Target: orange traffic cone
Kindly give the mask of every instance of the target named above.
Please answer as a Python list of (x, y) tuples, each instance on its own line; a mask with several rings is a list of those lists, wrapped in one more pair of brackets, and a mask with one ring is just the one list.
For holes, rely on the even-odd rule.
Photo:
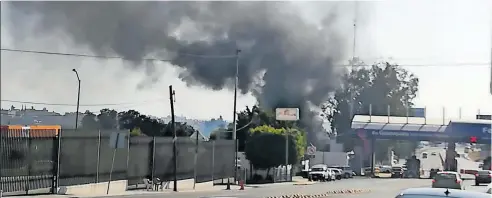
[(244, 184), (243, 180), (241, 180), (239, 181), (240, 187), (239, 191), (240, 190), (244, 190)]

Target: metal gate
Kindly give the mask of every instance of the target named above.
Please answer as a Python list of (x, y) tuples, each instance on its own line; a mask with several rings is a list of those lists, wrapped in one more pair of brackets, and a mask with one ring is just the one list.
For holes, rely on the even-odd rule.
[(60, 131), (60, 126), (22, 126), (11, 125), (7, 126), (2, 126), (0, 136), (0, 190), (7, 195), (48, 193), (53, 192), (56, 188), (57, 162), (58, 156), (57, 152), (58, 148), (58, 135)]

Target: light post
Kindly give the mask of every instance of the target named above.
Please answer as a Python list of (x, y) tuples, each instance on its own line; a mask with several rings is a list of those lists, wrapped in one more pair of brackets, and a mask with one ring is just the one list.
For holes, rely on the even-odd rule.
[(76, 75), (78, 82), (78, 89), (77, 100), (76, 111), (76, 115), (75, 128), (77, 131), (78, 127), (78, 123), (79, 111), (80, 93), (81, 85), (81, 81), (79, 77), (79, 75), (76, 69), (72, 69), (72, 70)]

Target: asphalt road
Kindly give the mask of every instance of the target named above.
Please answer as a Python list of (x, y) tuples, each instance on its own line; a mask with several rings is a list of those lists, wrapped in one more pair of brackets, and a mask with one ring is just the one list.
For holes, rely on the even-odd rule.
[(414, 179), (383, 179), (361, 178), (355, 178), (351, 179), (347, 179), (331, 182), (316, 183), (311, 185), (304, 185), (282, 184), (268, 185), (268, 187), (260, 187), (247, 189), (243, 191), (236, 190), (232, 191), (206, 192), (187, 192), (173, 193), (151, 194), (140, 195), (132, 194), (134, 195), (117, 196), (120, 198), (158, 198), (189, 198), (212, 197), (226, 197), (249, 198), (261, 198), (275, 196), (298, 194), (320, 194), (325, 193), (331, 190), (360, 189), (370, 190), (370, 193), (334, 195), (329, 196), (334, 198), (341, 197), (370, 197), (385, 198), (383, 197), (393, 198), (401, 190), (411, 187), (422, 187), (430, 184), (430, 180)]

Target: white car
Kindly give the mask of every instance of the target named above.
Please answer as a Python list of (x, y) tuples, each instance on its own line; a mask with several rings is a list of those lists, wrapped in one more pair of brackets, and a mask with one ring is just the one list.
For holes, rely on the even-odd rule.
[(332, 174), (330, 175), (332, 180), (335, 181), (333, 180), (338, 180), (342, 178), (342, 170), (334, 168), (328, 168), (328, 171)]
[(342, 173), (342, 178), (352, 178), (354, 174), (354, 171), (348, 166), (342, 166), (344, 167), (337, 166), (333, 166), (328, 168), (336, 169), (340, 169)]
[(331, 181), (333, 177), (332, 176), (331, 170), (327, 167), (328, 166), (323, 164), (319, 164), (311, 167), (310, 171), (309, 169), (308, 180), (311, 181)]
[(432, 181), (432, 188), (446, 188), (453, 189), (464, 190), (464, 186), (463, 181), (460, 174), (456, 172), (446, 171), (442, 171), (444, 172), (438, 172)]

